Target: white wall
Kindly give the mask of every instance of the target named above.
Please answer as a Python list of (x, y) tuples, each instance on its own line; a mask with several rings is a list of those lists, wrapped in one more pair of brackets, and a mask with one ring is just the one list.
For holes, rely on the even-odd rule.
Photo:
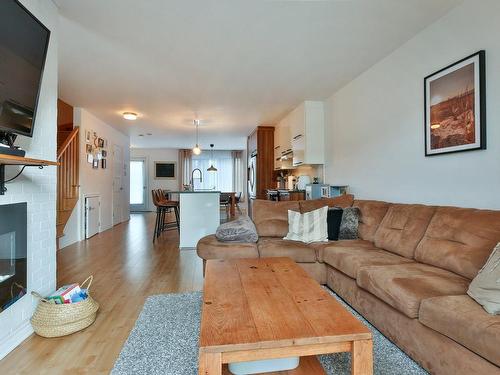
[[(130, 141), (128, 137), (102, 121), (86, 110), (81, 108), (74, 108), (74, 125), (80, 127), (80, 168), (79, 172), (80, 184), (80, 199), (65, 228), (65, 235), (59, 239), (59, 247), (63, 248), (73, 243), (84, 239), (84, 195), (99, 195), (101, 204), (100, 213), (100, 232), (110, 229), (113, 225), (113, 199), (117, 199), (113, 194), (114, 167), (112, 150), (113, 143), (122, 147), (124, 165), (121, 169), (123, 183), (122, 200), (122, 215), (118, 222), (129, 220), (129, 153)], [(93, 169), (91, 164), (87, 163), (85, 134), (86, 130), (94, 130), (100, 138), (108, 139), (107, 169)]]
[[(500, 1), (494, 0), (473, 1), (468, 0), (429, 27), (339, 91), (327, 100), (327, 150), (326, 181), (330, 183), (348, 184), (356, 197), (386, 200), (396, 202), (418, 202), (433, 204), (500, 209), (500, 87)], [(423, 81), (424, 77), (481, 49), (486, 49), (487, 120), (487, 151), (473, 151), (424, 158), (424, 102)]]
[[(170, 148), (158, 149), (131, 148), (130, 151), (130, 158), (143, 158), (146, 160), (148, 177), (147, 180), (147, 186), (146, 190), (147, 192), (148, 204), (145, 210), (154, 211), (155, 209), (152, 201), (151, 190), (162, 188), (160, 189), (178, 190), (180, 182), (178, 156), (179, 150)], [(176, 162), (177, 164), (176, 179), (155, 179), (154, 165), (155, 161), (161, 161)]]
[[(27, 202), (28, 220), (27, 227), (28, 237), (27, 241), (28, 269), (28, 294), (0, 314), (0, 360), (4, 356), (33, 332), (29, 320), (38, 301), (29, 294), (32, 289), (46, 295), (55, 289), (56, 282), (56, 167), (47, 167), (41, 170), (37, 168), (28, 167), (20, 178), (7, 185), (8, 190), (4, 196), (0, 196), (0, 204)], [(50, 42), (43, 77), (33, 138), (19, 137), (19, 143), (27, 152), (25, 156), (56, 161), (57, 97), (58, 68), (57, 64), (58, 24), (57, 9), (53, 3), (42, 0), (22, 0), (21, 2), (47, 27), (51, 30)], [(7, 178), (16, 174), (17, 167), (6, 167)]]

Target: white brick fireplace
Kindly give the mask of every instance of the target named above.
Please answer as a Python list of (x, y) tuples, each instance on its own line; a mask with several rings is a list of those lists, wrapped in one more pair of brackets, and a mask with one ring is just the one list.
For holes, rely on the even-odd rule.
[[(56, 167), (46, 167), (41, 170), (35, 167), (27, 167), (21, 177), (6, 185), (8, 189), (5, 195), (0, 196), (0, 204), (27, 202), (27, 218), (28, 292), (35, 290), (43, 294), (54, 290), (56, 286), (56, 184)], [(49, 160), (56, 160), (57, 102), (58, 92), (57, 37), (58, 12), (53, 2), (44, 0), (20, 0), (46, 27), (51, 30), (50, 42), (44, 72), (33, 138), (19, 137), (17, 143), (27, 151), (26, 156)], [(0, 360), (33, 332), (29, 321), (37, 301), (28, 294), (0, 314)], [(6, 178), (12, 177), (19, 169), (15, 167), (6, 167)]]

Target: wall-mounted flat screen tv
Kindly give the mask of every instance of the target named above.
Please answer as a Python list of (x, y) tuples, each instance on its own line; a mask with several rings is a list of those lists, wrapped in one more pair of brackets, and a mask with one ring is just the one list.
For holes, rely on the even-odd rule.
[(50, 31), (16, 0), (0, 0), (0, 131), (10, 132), (27, 136), (32, 136), (41, 82), (50, 35)]

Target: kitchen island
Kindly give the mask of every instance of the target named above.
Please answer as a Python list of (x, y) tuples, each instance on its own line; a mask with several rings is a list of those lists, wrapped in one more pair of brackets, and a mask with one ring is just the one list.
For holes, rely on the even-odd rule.
[(220, 191), (208, 190), (195, 190), (193, 191), (168, 191), (169, 194), (179, 194), (180, 218), (180, 240), (179, 247), (182, 249), (191, 249), (195, 248), (199, 240), (203, 237), (210, 234), (214, 234), (220, 223)]

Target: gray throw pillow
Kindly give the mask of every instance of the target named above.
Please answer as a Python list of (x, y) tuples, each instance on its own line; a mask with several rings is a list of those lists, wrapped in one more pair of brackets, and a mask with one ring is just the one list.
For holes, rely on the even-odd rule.
[(342, 219), (339, 230), (339, 235), (338, 240), (349, 240), (358, 239), (358, 227), (360, 211), (358, 207), (348, 207), (343, 209)]
[(216, 237), (219, 241), (226, 242), (252, 242), (254, 243), (258, 241), (258, 235), (254, 223), (249, 217), (245, 216), (239, 218), (236, 220), (224, 223), (219, 226), (216, 231)]
[(500, 315), (500, 243), (498, 243), (494, 249), (486, 263), (469, 285), (469, 288), (467, 294), (482, 306), (489, 313), (495, 315)]

